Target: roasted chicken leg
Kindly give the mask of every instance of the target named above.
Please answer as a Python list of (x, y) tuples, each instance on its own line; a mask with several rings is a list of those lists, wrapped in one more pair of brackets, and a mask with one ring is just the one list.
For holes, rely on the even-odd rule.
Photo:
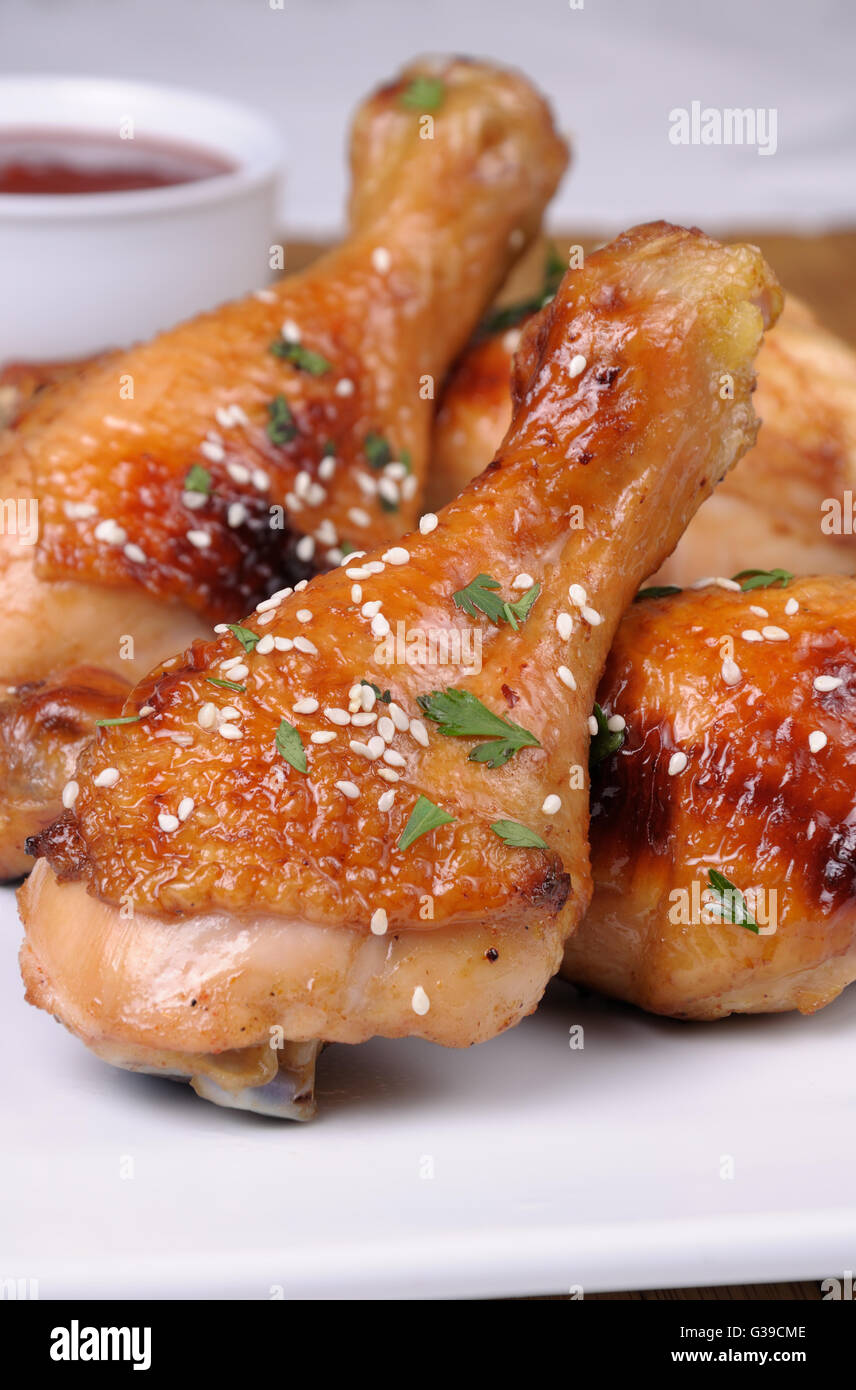
[[(56, 1016), (109, 1061), (186, 1075), (211, 1098), (268, 1108), (261, 1091), (277, 1073), (277, 1046), (411, 1034), (458, 1047), (489, 1038), (533, 1010), (591, 896), (587, 838), (589, 719), (598, 678), (623, 608), (676, 542), (693, 511), (755, 438), (752, 363), (764, 330), (780, 310), (780, 290), (757, 251), (723, 247), (700, 234), (657, 223), (628, 233), (565, 278), (554, 300), (528, 328), (515, 365), (513, 422), (494, 462), (466, 492), (401, 544), (348, 558), (345, 567), (264, 601), (246, 621), (152, 675), (126, 705), (126, 723), (102, 729), (80, 759), (65, 814), (36, 839), (39, 864), (19, 894), (26, 935), (21, 961), (29, 999)], [(282, 1088), (269, 1105), (282, 1112)]]
[(583, 924), (567, 945), (563, 970), (571, 979), (657, 1012), (685, 1018), (714, 1019), (732, 1012), (815, 1011), (856, 978), (856, 703), (856, 579), (806, 578), (740, 593), (718, 585), (634, 604), (619, 627), (598, 695), (605, 715), (626, 723), (623, 746), (608, 753), (593, 769), (591, 839), (594, 897)]
[(38, 538), (7, 524), (0, 541), (0, 673), (7, 683), (38, 678), (81, 660), (110, 668), (122, 657), (137, 676), (221, 619), (237, 618), (274, 590), (336, 563), (345, 549), (388, 543), (414, 523), (427, 460), (435, 383), (439, 383), (518, 254), (533, 235), (566, 163), (566, 152), (544, 101), (522, 77), (486, 64), (455, 59), (416, 63), (369, 99), (357, 113), (352, 140), (352, 229), (348, 241), (301, 274), (186, 323), (129, 352), (115, 354), (39, 394), (0, 447), (0, 496), (38, 504)]

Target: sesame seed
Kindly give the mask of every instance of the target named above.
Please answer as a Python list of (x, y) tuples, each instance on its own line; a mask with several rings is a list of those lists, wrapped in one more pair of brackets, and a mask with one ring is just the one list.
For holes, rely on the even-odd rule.
[(94, 779), (94, 786), (102, 788), (111, 788), (118, 783), (120, 775), (118, 769), (112, 767), (108, 767), (100, 772)]
[(403, 565), (409, 562), (411, 557), (409, 552), (405, 547), (396, 546), (385, 552), (382, 557), (384, 562), (396, 566)]
[(587, 594), (584, 587), (576, 583), (570, 585), (568, 591), (568, 596), (571, 603), (580, 609), (586, 606), (587, 602)]
[(346, 711), (337, 707), (326, 707), (324, 711), (325, 717), (335, 724), (341, 726), (345, 726), (351, 723), (351, 715)]
[(157, 816), (157, 823), (160, 829), (165, 832), (171, 832), (176, 830), (179, 825), (179, 820), (175, 815), (162, 812)]
[(184, 796), (181, 800), (177, 809), (177, 813), (179, 821), (184, 822), (192, 812), (195, 806), (194, 798)]
[(371, 629), (373, 634), (380, 639), (384, 638), (390, 631), (390, 625), (385, 616), (381, 613), (377, 613), (373, 618), (371, 622)]
[(303, 503), (292, 490), (285, 494), (285, 504), (289, 510), (297, 512), (302, 511), (303, 507)]
[(388, 919), (386, 911), (382, 908), (377, 908), (372, 915), (370, 925), (371, 932), (376, 935), (385, 935), (388, 928)]
[(383, 561), (370, 560), (365, 562), (365, 567), (369, 574), (370, 575), (381, 574), (385, 568)]
[(317, 712), (319, 705), (319, 701), (313, 697), (303, 697), (295, 702), (293, 706), (294, 713), (309, 714)]
[(295, 649), (305, 654), (312, 655), (318, 655), (318, 648), (307, 638), (303, 636), (298, 636), (293, 639)]
[[(303, 579), (294, 586), (293, 593), (302, 592), (307, 588), (308, 583), (308, 579)], [(290, 589), (279, 591), (275, 597), (284, 597), (290, 595), (292, 591)]]
[(387, 748), (382, 755), (384, 761), (390, 766), (398, 768), (406, 766), (406, 759), (396, 750), (391, 748)]
[(576, 690), (576, 682), (572, 673), (568, 667), (564, 665), (559, 665), (557, 672), (560, 681), (570, 690)]
[(386, 743), (392, 742), (396, 731), (392, 719), (385, 715), (381, 717), (378, 721), (377, 727), (379, 735), (383, 738)]
[(713, 582), (716, 586), (728, 591), (737, 592), (741, 592), (741, 585), (736, 581), (724, 576), (716, 576)]
[(830, 692), (840, 687), (844, 683), (842, 678), (825, 675), (819, 675), (814, 680), (813, 685), (815, 690), (822, 693)]
[(601, 614), (591, 606), (585, 605), (581, 609), (581, 615), (584, 621), (593, 627), (601, 624), (603, 620)]
[(365, 581), (371, 577), (371, 572), (364, 567), (353, 566), (346, 569), (345, 573), (348, 578), (355, 581)]
[(95, 539), (114, 545), (124, 545), (127, 538), (125, 530), (113, 519), (107, 519), (98, 523), (94, 530)]
[(385, 740), (379, 735), (374, 735), (369, 738), (367, 746), (369, 751), (370, 757), (375, 760), (382, 756), (385, 751)]
[(357, 755), (371, 760), (375, 757), (367, 743), (356, 740), (350, 740), (348, 745), (350, 750)]
[(739, 666), (730, 658), (726, 658), (722, 664), (721, 673), (723, 681), (726, 685), (731, 686), (738, 684), (742, 678), (742, 673)]
[(541, 808), (543, 813), (549, 815), (555, 815), (561, 808), (561, 798), (555, 794), (551, 794), (546, 797)]
[(341, 378), (337, 383), (334, 389), (336, 395), (342, 397), (347, 397), (352, 395), (355, 389), (353, 381), (348, 378)]
[(222, 444), (208, 440), (204, 440), (200, 445), (199, 452), (208, 460), (212, 462), (222, 462), (225, 458), (225, 450)]
[(335, 473), (337, 460), (333, 455), (326, 455), (320, 462), (318, 466), (318, 474), (321, 479), (325, 481), (331, 480)]
[(265, 655), (274, 650), (274, 638), (271, 634), (267, 634), (258, 641), (255, 647), (255, 653), (259, 655)]
[(354, 507), (349, 509), (347, 514), (350, 521), (355, 525), (361, 527), (367, 527), (370, 523), (371, 519), (368, 513), (362, 508)]
[(419, 519), (419, 530), (422, 535), (427, 535), (433, 532), (436, 528), (438, 524), (438, 517), (433, 513), (428, 512)]
[(88, 502), (80, 502), (66, 501), (64, 504), (65, 515), (70, 519), (78, 519), (83, 520), (93, 518), (97, 513), (97, 508), (92, 504)]
[(569, 375), (572, 379), (580, 375), (585, 369), (587, 365), (587, 361), (584, 356), (577, 354), (572, 358), (568, 369)]
[(587, 723), (589, 731), (592, 736), (596, 736), (598, 732), (598, 723), (596, 717), (592, 715), (588, 717)]
[(205, 507), (208, 501), (207, 493), (186, 491), (182, 495), (182, 502), (185, 508), (189, 510), (199, 510)]
[(230, 677), (233, 681), (240, 682), (248, 675), (249, 668), (245, 664), (241, 663), (230, 668)]
[(250, 470), (244, 465), (238, 462), (230, 461), (226, 467), (226, 471), (233, 480), (239, 483), (245, 484), (250, 481)]
[(275, 292), (269, 289), (264, 288), (253, 291), (253, 297), (261, 302), (268, 303), (275, 303), (277, 298)]
[(677, 775), (684, 771), (688, 764), (688, 759), (686, 753), (679, 751), (672, 754), (668, 766), (668, 774), (671, 776)]
[(356, 605), (361, 603), (362, 597), (362, 587), (358, 584), (354, 583), (352, 586), (350, 595), (352, 603)]
[(780, 627), (773, 625), (763, 627), (762, 632), (763, 637), (770, 641), (785, 641), (789, 640), (789, 633)]
[(292, 650), (294, 645), (292, 639), (285, 637), (274, 636), (274, 646), (277, 651), (287, 652)]
[(387, 501), (396, 505), (399, 503), (399, 490), (395, 482), (391, 479), (384, 477), (379, 480), (377, 487), (378, 494)]
[(787, 616), (794, 616), (799, 610), (799, 606), (798, 602), (795, 598), (791, 597), (786, 602), (784, 611)]
[(418, 719), (411, 719), (409, 729), (410, 734), (422, 747), (428, 747), (429, 739), (427, 729), (424, 723)]
[(696, 590), (711, 586), (715, 584), (715, 576), (706, 576), (691, 583), (688, 587), (691, 589)]
[(313, 617), (312, 611), (304, 608), (296, 611), (296, 617), (298, 621), (305, 624), (311, 621)]
[(256, 619), (257, 625), (262, 626), (266, 626), (275, 619), (275, 612), (270, 611), (260, 614)]
[(607, 729), (612, 732), (618, 732), (626, 729), (626, 721), (624, 717), (618, 714), (614, 714), (607, 719)]
[(533, 585), (534, 581), (531, 575), (525, 572), (520, 572), (512, 582), (511, 587), (515, 589), (528, 589)]
[(284, 321), (281, 327), (281, 336), (286, 342), (293, 343), (298, 343), (300, 340), (300, 330), (295, 320), (289, 318)]
[(246, 519), (248, 514), (245, 506), (239, 502), (231, 503), (227, 512), (227, 522), (230, 528), (235, 528), (241, 525)]
[(750, 611), (755, 615), (766, 618), (770, 615), (765, 608), (757, 605), (750, 605)]
[(372, 618), (381, 611), (382, 604), (382, 600), (372, 600), (364, 603), (361, 608), (361, 615), (367, 618)]
[(387, 782), (396, 783), (400, 781), (400, 776), (398, 772), (389, 767), (378, 768), (378, 775)]
[(335, 731), (315, 731), (310, 736), (311, 742), (321, 745), (327, 744), (334, 740), (337, 736)]
[(381, 794), (378, 800), (378, 809), (382, 812), (386, 812), (390, 810), (394, 802), (396, 793), (393, 788)]
[(371, 254), (371, 262), (374, 269), (381, 274), (386, 274), (389, 270), (391, 266), (391, 257), (387, 248), (380, 246), (374, 248)]
[(241, 711), (232, 705), (226, 705), (218, 711), (218, 716), (220, 720), (229, 722), (241, 718)]
[(129, 543), (124, 546), (123, 551), (126, 557), (133, 562), (142, 564), (146, 562), (146, 555), (139, 545), (133, 543)]
[(360, 698), (363, 710), (368, 711), (373, 709), (377, 699), (375, 691), (371, 685), (361, 685), (360, 690)]
[(74, 805), (79, 793), (79, 783), (74, 780), (70, 780), (65, 784), (62, 794), (62, 804), (64, 808), (69, 809)]
[(140, 717), (145, 716), (154, 712), (154, 706), (148, 704), (141, 707), (139, 711)]
[(356, 800), (359, 795), (359, 788), (352, 781), (343, 780), (335, 782), (336, 787), (348, 800)]
[(186, 533), (187, 540), (196, 548), (200, 549), (205, 549), (209, 547), (211, 543), (211, 538), (208, 532), (198, 530), (191, 530)]
[(428, 996), (422, 986), (416, 986), (413, 992), (411, 1003), (413, 1011), (419, 1016), (423, 1016), (427, 1014), (430, 1008), (430, 1001)]
[(409, 718), (403, 709), (396, 702), (391, 701), (388, 706), (388, 712), (395, 726), (399, 731), (406, 732), (409, 726), (410, 722)]
[(232, 407), (218, 406), (215, 411), (215, 418), (217, 422), (222, 428), (227, 429), (232, 425)]
[(326, 499), (327, 495), (326, 491), (320, 483), (316, 482), (312, 482), (307, 493), (307, 504), (314, 507), (320, 506)]
[(319, 543), (325, 546), (335, 546), (338, 538), (336, 530), (331, 521), (325, 518), (319, 525), (316, 530), (315, 535)]
[(366, 554), (365, 550), (353, 550), (348, 553), (348, 555), (343, 557), (342, 564), (347, 560), (350, 563), (352, 563)]
[(828, 739), (827, 735), (823, 731), (815, 730), (810, 733), (808, 742), (811, 753), (816, 753), (820, 751), (826, 746)]
[(368, 712), (356, 710), (351, 715), (351, 725), (358, 727), (366, 727), (374, 724), (377, 720), (377, 714), (373, 712)]
[(263, 469), (254, 469), (251, 474), (251, 480), (253, 487), (260, 491), (264, 491), (268, 489), (270, 484), (270, 480), (268, 475)]
[(217, 721), (217, 707), (211, 702), (207, 702), (201, 706), (197, 716), (197, 722), (202, 729), (212, 729)]
[(236, 740), (242, 738), (242, 731), (236, 725), (228, 723), (221, 723), (218, 727), (218, 731), (221, 736), (228, 740)]
[(556, 621), (556, 629), (560, 638), (566, 642), (571, 636), (573, 631), (573, 619), (571, 615), (565, 611), (561, 611), (557, 616)]
[(401, 491), (403, 496), (406, 500), (410, 500), (415, 496), (419, 486), (419, 480), (415, 474), (408, 474), (404, 479), (401, 485)]

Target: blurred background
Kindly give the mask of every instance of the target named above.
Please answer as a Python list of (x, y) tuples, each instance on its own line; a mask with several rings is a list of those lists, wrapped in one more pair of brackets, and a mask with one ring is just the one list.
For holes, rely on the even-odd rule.
[[(305, 238), (333, 237), (343, 229), (345, 131), (359, 97), (416, 53), (448, 51), (488, 56), (521, 66), (547, 93), (575, 146), (575, 163), (552, 209), (553, 226), (606, 235), (651, 216), (698, 223), (711, 232), (747, 227), (812, 232), (856, 226), (856, 4), (842, 0), (722, 0), (698, 6), (681, 0), (348, 0), (0, 0), (0, 52), (5, 72), (64, 72), (143, 78), (187, 85), (254, 104), (278, 123), (288, 175), (283, 208), (284, 225)], [(669, 142), (669, 111), (695, 102), (714, 107), (775, 108), (778, 114), (777, 151), (770, 157), (740, 146), (675, 146)]]

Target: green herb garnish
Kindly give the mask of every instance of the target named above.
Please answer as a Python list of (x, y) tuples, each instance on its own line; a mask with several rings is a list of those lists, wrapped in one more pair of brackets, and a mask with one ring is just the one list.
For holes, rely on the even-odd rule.
[(419, 795), (396, 847), (404, 851), (419, 837), (438, 827), (455, 821), (455, 817), (433, 803), (423, 795)]
[(710, 905), (718, 908), (723, 921), (742, 926), (758, 935), (759, 928), (748, 907), (743, 893), (720, 872), (714, 869), (708, 869), (709, 888), (717, 897), (717, 902)]
[(340, 548), (343, 558), (355, 551), (357, 548), (354, 544), (346, 540), (341, 543)]
[(252, 652), (257, 644), (260, 640), (260, 636), (247, 628), (237, 624), (227, 624), (228, 628), (241, 644), (247, 653)]
[(223, 678), (205, 677), (206, 681), (216, 686), (231, 690), (240, 693), (245, 693), (246, 688), (243, 684)]
[(636, 594), (633, 601), (638, 602), (648, 599), (657, 599), (682, 592), (682, 587), (671, 585), (665, 585), (663, 586), (652, 586), (639, 590)]
[(525, 319), (536, 313), (555, 296), (566, 268), (565, 263), (558, 257), (554, 247), (549, 247), (544, 268), (544, 280), (539, 293), (525, 300), (489, 312), (482, 321), (476, 331), (476, 338), (481, 339), (502, 333), (518, 325)]
[(391, 694), (388, 689), (382, 693), (379, 687), (373, 682), (363, 679), (359, 683), (370, 687), (374, 692), (378, 700), (387, 704), (391, 702)]
[(468, 755), (469, 760), (484, 763), (494, 769), (503, 766), (517, 751), (528, 746), (541, 746), (535, 735), (520, 726), (493, 713), (476, 697), (467, 691), (451, 688), (445, 691), (435, 691), (428, 695), (418, 697), (417, 702), (427, 717), (438, 724), (443, 735), (457, 737), (485, 737), (493, 741), (475, 746)]
[(298, 771), (305, 774), (307, 770), (306, 754), (298, 730), (284, 719), (280, 723), (275, 740), (276, 750), (286, 761)]
[(276, 357), (286, 360), (299, 369), (313, 376), (319, 376), (323, 375), (332, 369), (332, 364), (321, 354), (313, 350), (306, 348), (300, 343), (280, 339), (271, 344), (270, 350)]
[(529, 828), (516, 822), (507, 820), (500, 820), (491, 824), (491, 828), (498, 837), (511, 847), (524, 848), (534, 848), (548, 850), (548, 846), (544, 840)]
[(269, 437), (275, 445), (285, 445), (295, 438), (297, 429), (292, 412), (284, 395), (280, 393), (267, 406), (269, 419), (266, 429)]
[(597, 733), (592, 735), (589, 753), (589, 766), (592, 768), (621, 748), (626, 738), (626, 729), (609, 731), (607, 718), (599, 704), (595, 703), (593, 711), (593, 715), (597, 723)]
[(95, 721), (97, 727), (104, 727), (130, 724), (138, 721), (143, 717), (138, 714), (133, 716), (127, 716), (99, 719)]
[(794, 577), (793, 573), (781, 568), (775, 568), (771, 570), (746, 569), (733, 576), (733, 580), (740, 583), (743, 592), (748, 592), (755, 589), (772, 587), (777, 584), (784, 588)]
[(183, 487), (184, 491), (201, 493), (206, 495), (210, 494), (212, 487), (212, 481), (210, 472), (200, 464), (193, 464), (184, 479)]
[(477, 608), (497, 625), (501, 622), (506, 622), (517, 632), (519, 622), (524, 622), (540, 592), (540, 584), (536, 583), (517, 600), (510, 602), (499, 597), (496, 592), (501, 585), (489, 575), (480, 574), (464, 588), (453, 593), (453, 600), (456, 606), (475, 619)]
[(373, 431), (365, 436), (364, 445), (364, 452), (371, 467), (377, 470), (384, 468), (393, 459), (392, 450), (387, 440)]
[(401, 93), (399, 99), (401, 105), (408, 109), (423, 112), (428, 112), (438, 109), (445, 97), (445, 85), (441, 78), (427, 76), (418, 76), (412, 80)]

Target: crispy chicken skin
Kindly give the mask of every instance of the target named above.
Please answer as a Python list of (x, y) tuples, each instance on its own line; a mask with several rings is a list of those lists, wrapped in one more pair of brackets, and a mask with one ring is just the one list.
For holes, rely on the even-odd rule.
[(25, 848), (26, 839), (58, 815), (63, 785), (71, 778), (79, 753), (95, 732), (96, 720), (119, 716), (128, 692), (128, 681), (100, 668), (80, 667), (64, 671), (60, 678), (29, 683), (7, 690), (0, 698), (0, 759), (3, 793), (0, 803), (0, 881), (20, 876), (33, 866)]
[[(853, 535), (822, 532), (822, 503), (856, 489), (856, 353), (819, 324), (807, 307), (789, 296), (775, 331), (765, 340), (757, 362), (758, 388), (754, 404), (763, 426), (749, 461), (731, 475), (692, 520), (676, 550), (663, 567), (657, 582), (681, 585), (711, 574), (729, 575), (743, 568), (747, 554), (758, 567), (785, 565), (794, 572), (851, 572), (856, 564)], [(437, 415), (429, 499), (440, 506), (484, 466), (508, 426), (511, 410), (509, 383), (512, 358), (521, 332), (513, 328), (480, 341), (463, 355), (443, 393)]]
[[(110, 1060), (137, 1067), (162, 1054), (190, 1074), (223, 1051), (244, 1051), (249, 1069), (232, 1086), (264, 1084), (256, 1060), (275, 1029), (294, 1042), (412, 1034), (458, 1047), (491, 1037), (533, 1010), (589, 900), (587, 761), (589, 711), (618, 620), (642, 580), (672, 549), (693, 511), (755, 438), (752, 362), (764, 329), (780, 311), (780, 290), (759, 255), (749, 247), (724, 248), (698, 233), (655, 223), (632, 231), (590, 259), (528, 328), (514, 369), (515, 420), (492, 465), (437, 519), (390, 551), (379, 549), (262, 606), (244, 624), (261, 639), (249, 654), (233, 633), (194, 647), (135, 691), (126, 708), (153, 707), (139, 722), (101, 730), (79, 760), (77, 801), (32, 847), (41, 860), (19, 897), (26, 933), (21, 960), (29, 1000), (54, 1014)], [(529, 733), (528, 743), (495, 769), (467, 756), (483, 738), (446, 735), (416, 698), (453, 688)], [(392, 633), (477, 631), (482, 642), (480, 670), (449, 645), (449, 664), (387, 664), (386, 624)], [(491, 574), (511, 601), (530, 575), (541, 587), (519, 628), (464, 613), (452, 597), (480, 573)], [(421, 794), (455, 818), (401, 848), (398, 843)], [(491, 829), (500, 820), (515, 821), (542, 836), (547, 848), (514, 848)], [(276, 749), (283, 718), (299, 730), (308, 769), (303, 774)], [(363, 679), (392, 694), (392, 705), (361, 694)], [(734, 399), (721, 398), (721, 373), (734, 377)]]
[[(799, 579), (781, 587), (734, 593), (715, 587), (635, 604), (625, 617), (608, 660), (598, 696), (605, 711), (627, 719), (627, 741), (592, 772), (591, 846), (594, 895), (586, 919), (567, 945), (563, 971), (570, 979), (658, 1012), (684, 1018), (713, 1019), (735, 1012), (812, 1011), (824, 1006), (856, 977), (856, 867), (853, 806), (856, 759), (856, 580), (831, 577)], [(700, 897), (712, 868), (742, 892), (759, 889), (754, 913), (759, 935), (732, 920), (699, 920)], [(746, 640), (744, 632), (786, 631), (787, 640)], [(733, 642), (735, 670), (723, 671), (723, 643)], [(687, 755), (687, 768), (670, 776), (669, 764), (676, 751)]]
[[(6, 679), (32, 678), (79, 659), (83, 635), (88, 661), (112, 666), (122, 634), (135, 636), (137, 675), (202, 632), (202, 621), (238, 617), (274, 589), (336, 563), (344, 545), (374, 546), (393, 539), (414, 523), (427, 462), (433, 409), (428, 379), (440, 381), (526, 242), (533, 238), (568, 157), (544, 100), (521, 76), (483, 63), (455, 59), (416, 63), (365, 102), (354, 122), (352, 224), (348, 240), (301, 274), (179, 326), (39, 393), (0, 449), (1, 494), (39, 499), (39, 543), (24, 546), (15, 535), (0, 538), (0, 647)], [(427, 117), (406, 100), (415, 80), (428, 75), (442, 81), (442, 97)]]

